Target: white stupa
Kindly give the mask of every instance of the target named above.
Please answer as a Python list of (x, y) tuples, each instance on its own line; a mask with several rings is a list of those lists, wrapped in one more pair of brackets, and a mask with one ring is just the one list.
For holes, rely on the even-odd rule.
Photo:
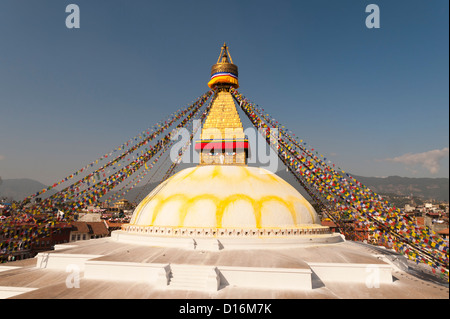
[(242, 165), (202, 165), (192, 168), (184, 169), (154, 189), (137, 207), (129, 224), (111, 235), (117, 240), (152, 245), (194, 247), (208, 250), (254, 248), (266, 248), (269, 246), (307, 244), (323, 242), (329, 243), (343, 241), (340, 235), (330, 233), (328, 227), (320, 225), (320, 219), (312, 206), (295, 188), (276, 175), (264, 169)]
[[(158, 186), (137, 206), (130, 223), (121, 230), (114, 233), (113, 237), (120, 241), (135, 242), (173, 246), (183, 243), (184, 247), (194, 246), (204, 249), (252, 248), (312, 242), (335, 242), (343, 240), (339, 235), (330, 234), (328, 227), (321, 226), (319, 217), (312, 206), (295, 188), (273, 173), (261, 168), (247, 166), (248, 143), (230, 89), (238, 86), (237, 75), (237, 67), (232, 63), (228, 49), (225, 44), (221, 51), (217, 64), (213, 64), (209, 86), (215, 90), (215, 96), (201, 133), (200, 140), (196, 142), (196, 149), (200, 154), (200, 162), (198, 166), (183, 170)], [(230, 72), (236, 76), (230, 78)]]
[(340, 234), (330, 232), (329, 228), (322, 225), (314, 208), (297, 190), (281, 178), (267, 170), (246, 165), (248, 146), (233, 99), (229, 91), (230, 87), (237, 87), (237, 67), (232, 63), (227, 47), (223, 46), (218, 62), (213, 67), (209, 86), (217, 91), (196, 148), (200, 153), (200, 162), (198, 166), (182, 170), (162, 183), (146, 196), (136, 208), (130, 222), (120, 230), (112, 232), (111, 237), (70, 243), (56, 246), (54, 251), (39, 253), (35, 259), (23, 260), (0, 267), (0, 298), (253, 298), (448, 298), (448, 289), (436, 284), (418, 285), (418, 281), (407, 272), (409, 267), (405, 258), (393, 252), (360, 243), (347, 242)]

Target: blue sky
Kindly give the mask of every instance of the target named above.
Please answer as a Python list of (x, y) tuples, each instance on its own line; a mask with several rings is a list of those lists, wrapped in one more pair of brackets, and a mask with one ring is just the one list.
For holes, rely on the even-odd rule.
[[(239, 68), (240, 92), (265, 110), (339, 167), (355, 175), (370, 176), (449, 177), (449, 64), (449, 5), (447, 0), (419, 1), (344, 0), (272, 1), (180, 1), (2, 0), (0, 4), (0, 174), (2, 178), (32, 178), (47, 184), (57, 181), (94, 160), (206, 92), (211, 66), (216, 62), (222, 43), (227, 41), (232, 58)], [(367, 29), (365, 7), (372, 2), (380, 7), (380, 29)], [(66, 5), (76, 3), (80, 9), (80, 29), (66, 29)]]

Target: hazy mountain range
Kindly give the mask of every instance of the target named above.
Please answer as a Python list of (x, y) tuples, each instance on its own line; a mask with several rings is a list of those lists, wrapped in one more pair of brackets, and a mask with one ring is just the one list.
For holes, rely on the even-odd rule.
[[(23, 178), (25, 179), (7, 179), (1, 180), (0, 187), (0, 200), (5, 197), (9, 200), (9, 199), (18, 200), (22, 200), (26, 197), (48, 187), (45, 185), (35, 180), (29, 179)], [(54, 194), (54, 191), (49, 191), (48, 194)]]
[[(354, 175), (350, 175), (355, 179), (368, 187), (376, 193), (381, 195), (386, 194), (393, 194), (405, 196), (409, 196), (412, 195), (426, 200), (449, 201), (449, 178), (410, 178), (397, 176), (381, 177), (366, 177)], [(304, 191), (294, 178), (290, 172), (282, 171), (277, 172), (277, 174), (291, 184), (304, 195)]]
[[(449, 178), (411, 178), (395, 176), (383, 177), (366, 177), (351, 175), (357, 180), (368, 187), (375, 192), (381, 195), (388, 194), (393, 194), (405, 196), (413, 195), (414, 196), (426, 200), (449, 201)], [(138, 202), (157, 186), (158, 182), (150, 183), (146, 186), (138, 187), (129, 191), (124, 197), (133, 202)], [(310, 199), (307, 194), (291, 173), (284, 170), (281, 170), (276, 174), (296, 188), (305, 198)]]
[[(408, 196), (411, 195), (427, 200), (432, 199), (440, 201), (449, 201), (449, 178), (411, 178), (395, 176), (383, 177), (366, 177), (351, 175), (356, 179), (380, 195), (387, 194), (392, 194)], [(30, 195), (48, 187), (40, 182), (30, 179), (4, 179), (0, 185), (0, 200), (4, 197), (15, 200), (21, 200)], [(137, 187), (129, 191), (124, 197), (131, 201), (139, 201), (155, 187), (157, 186), (158, 182), (150, 183), (145, 186)], [(283, 170), (276, 173), (281, 177), (292, 185), (306, 197), (307, 197), (305, 192), (290, 173)], [(54, 194), (52, 190), (46, 194)]]

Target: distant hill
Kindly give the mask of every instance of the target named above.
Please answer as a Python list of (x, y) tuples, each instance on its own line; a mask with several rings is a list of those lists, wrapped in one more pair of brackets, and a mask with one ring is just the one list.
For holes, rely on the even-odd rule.
[[(368, 187), (373, 191), (381, 195), (388, 194), (393, 194), (407, 196), (411, 195), (427, 200), (433, 199), (440, 201), (449, 201), (449, 178), (411, 178), (395, 176), (385, 177), (387, 178), (373, 177), (367, 177), (351, 175), (357, 180)], [(158, 182), (149, 184), (145, 187), (138, 187), (129, 191), (125, 196), (125, 198), (131, 201), (135, 201), (137, 196), (137, 201), (139, 201), (158, 185)], [(286, 170), (279, 170), (276, 174), (292, 185), (295, 188), (306, 198), (310, 201), (310, 198), (301, 186), (296, 180), (290, 172), (286, 172)]]
[(375, 177), (368, 177), (356, 176), (352, 176), (378, 194), (392, 194), (408, 196), (411, 195), (427, 200), (433, 199), (440, 201), (449, 201), (449, 178), (411, 178), (396, 176), (391, 176), (383, 178)]
[[(449, 178), (412, 178), (395, 176), (383, 177), (366, 177), (349, 174), (354, 178), (369, 188), (376, 193), (381, 195), (386, 194), (392, 194), (406, 196), (412, 195), (425, 200), (449, 201)], [(278, 175), (286, 180), (298, 190), (302, 187), (297, 183), (292, 174), (284, 170), (276, 173)]]
[[(6, 197), (6, 198), (18, 201), (18, 200), (22, 200), (26, 197), (48, 187), (40, 182), (30, 179), (4, 179), (0, 185), (0, 198)], [(46, 194), (54, 194), (54, 191), (50, 191)]]
[[(367, 177), (351, 175), (357, 180), (368, 187), (375, 192), (381, 195), (386, 194), (393, 194), (407, 196), (411, 195), (427, 200), (449, 201), (449, 178), (411, 178), (395, 176), (391, 176), (383, 178), (377, 177)], [(5, 179), (0, 186), (0, 198), (5, 197), (15, 200), (21, 200), (30, 195), (48, 187), (40, 182), (30, 179)], [(145, 186), (137, 187), (129, 191), (124, 197), (131, 201), (139, 201), (158, 185), (158, 181)], [(285, 170), (281, 170), (276, 174), (292, 185), (304, 196), (308, 199), (310, 198), (291, 174)], [(46, 194), (54, 194), (53, 190)]]
[[(380, 195), (391, 194), (406, 196), (412, 195), (425, 200), (449, 201), (449, 178), (412, 178), (395, 176), (383, 177), (366, 177), (354, 175), (350, 175), (355, 179), (371, 189), (371, 190)], [(297, 188), (301, 186), (295, 186), (296, 181), (289, 172), (281, 171), (276, 173)]]

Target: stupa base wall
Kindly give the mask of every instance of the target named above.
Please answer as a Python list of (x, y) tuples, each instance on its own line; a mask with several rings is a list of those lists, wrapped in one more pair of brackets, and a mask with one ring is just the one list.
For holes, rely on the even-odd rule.
[(312, 272), (306, 263), (304, 268), (297, 268), (293, 269), (287, 268), (274, 268), (252, 267), (240, 267), (222, 266), (218, 267), (221, 277), (221, 286), (232, 286), (252, 288), (277, 289), (309, 290), (312, 289)]
[[(157, 236), (144, 233), (122, 231), (124, 230), (112, 231), (111, 238), (117, 241), (142, 245), (166, 247), (175, 247), (187, 249), (199, 250), (216, 251), (224, 249), (254, 249), (287, 248), (302, 245), (333, 244), (346, 241), (341, 234), (335, 233), (311, 235), (300, 235), (294, 236), (289, 235), (283, 236), (284, 235), (263, 236), (259, 235), (246, 236), (232, 235), (209, 237), (197, 236), (194, 230), (191, 237), (175, 236)], [(245, 233), (245, 230), (240, 230), (240, 233)]]
[[(277, 268), (234, 266), (203, 266), (199, 265), (128, 262), (104, 260), (95, 255), (90, 256), (86, 255), (68, 254), (47, 253), (39, 255), (36, 267), (64, 271), (81, 270), (81, 279), (92, 280), (135, 282), (148, 283), (160, 289), (175, 289), (188, 290), (217, 291), (222, 288), (228, 286), (247, 288), (286, 289), (295, 289), (307, 290), (312, 289), (311, 268), (305, 263), (299, 268)], [(46, 258), (46, 262), (42, 264), (42, 258)]]
[(169, 282), (169, 276), (170, 268), (169, 264), (151, 263), (124, 262), (96, 260), (89, 260), (91, 261), (86, 261), (85, 266), (84, 278), (89, 279), (109, 280), (130, 281), (146, 282), (154, 284), (158, 286), (166, 286)]
[(389, 264), (371, 264), (341, 263), (309, 263), (309, 265), (314, 272), (322, 281), (329, 282), (361, 283), (363, 283), (370, 288), (379, 288), (379, 284), (389, 284), (393, 283), (392, 268)]

